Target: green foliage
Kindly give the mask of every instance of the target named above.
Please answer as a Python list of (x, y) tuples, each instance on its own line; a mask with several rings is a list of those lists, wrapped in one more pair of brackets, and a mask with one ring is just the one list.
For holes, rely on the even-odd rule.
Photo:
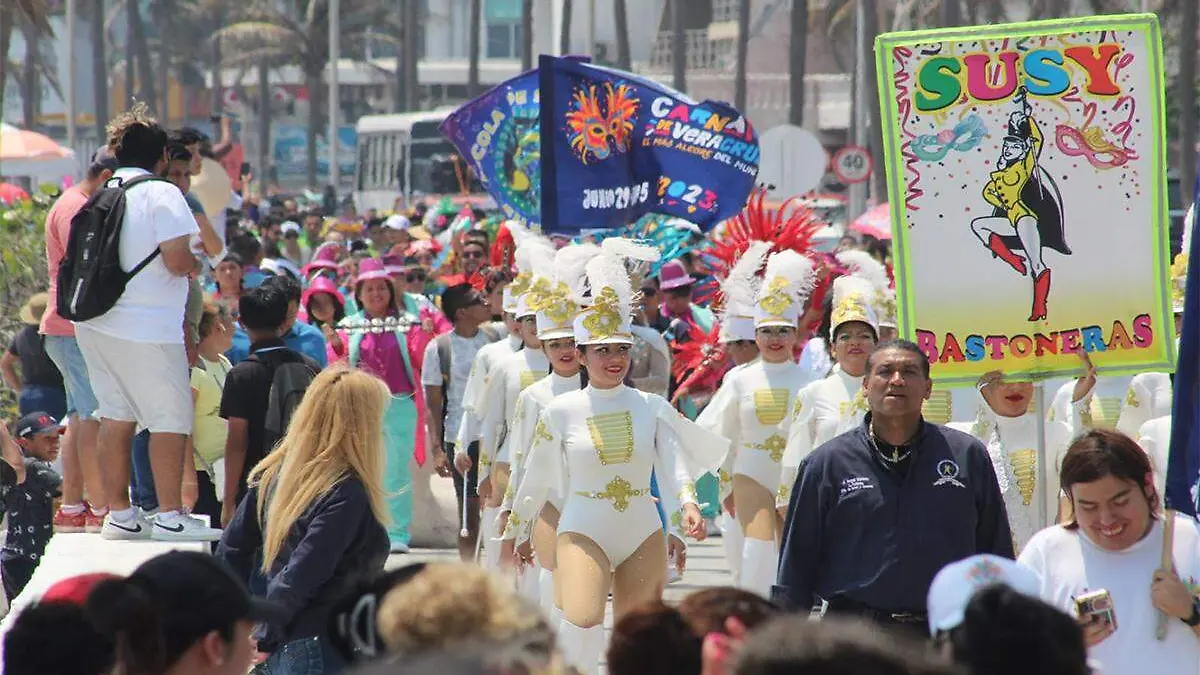
[[(45, 218), (59, 191), (53, 186), (43, 185), (30, 198), (8, 206), (0, 206), (0, 346), (6, 348), (22, 325), (18, 315), (20, 308), (32, 294), (47, 289), (47, 267), (45, 251)], [(15, 396), (6, 386), (0, 389), (0, 420), (15, 420), (17, 410)]]

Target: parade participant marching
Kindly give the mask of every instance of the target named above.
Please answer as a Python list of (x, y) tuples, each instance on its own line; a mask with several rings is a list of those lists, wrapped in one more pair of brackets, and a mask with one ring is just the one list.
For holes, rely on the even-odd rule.
[(706, 471), (716, 471), (729, 443), (687, 421), (662, 398), (623, 385), (630, 365), (630, 323), (635, 294), (619, 253), (627, 251), (638, 259), (657, 254), (623, 240), (607, 239), (602, 246), (608, 252), (590, 261), (587, 268), (592, 304), (574, 320), (573, 331), (589, 385), (551, 400), (535, 426), (525, 476), (514, 499), (513, 514), (519, 527), (518, 541), (529, 540), (531, 525), (551, 492), (567, 495), (558, 528), (555, 578), (564, 591), (559, 640), (568, 664), (587, 675), (596, 674), (605, 639), (603, 620), (610, 587), (617, 619), (634, 607), (662, 596), (668, 547), (650, 490), (651, 473), (657, 466), (663, 501), (670, 516), (670, 550), (680, 550), (684, 536), (704, 538), (704, 525), (695, 496), (695, 480)]
[[(791, 421), (792, 398), (802, 389), (804, 374), (794, 361), (797, 323), (812, 283), (813, 266), (810, 260), (793, 251), (782, 251), (771, 256), (753, 306), (755, 337), (761, 358), (727, 377), (722, 389), (729, 391), (720, 402), (715, 401), (708, 407), (721, 406), (711, 414), (716, 424), (711, 430), (731, 440), (733, 513), (745, 534), (741, 559), (739, 584), (764, 596), (770, 593), (778, 560), (777, 539), (779, 534), (774, 497), (780, 482), (780, 466)], [(745, 254), (752, 271), (770, 245), (761, 246), (756, 243)], [(726, 283), (727, 293), (736, 298), (739, 294)], [(730, 277), (736, 283), (740, 281), (736, 277), (741, 261)]]
[[(836, 278), (833, 284), (833, 300), (830, 312), (830, 339), (833, 344), (834, 369), (827, 377), (805, 387), (796, 398), (792, 411), (793, 419), (783, 460), (776, 504), (781, 510), (788, 503), (791, 489), (801, 461), (819, 446), (859, 425), (867, 409), (863, 387), (868, 357), (878, 338), (878, 315), (871, 303), (874, 295), (872, 284), (862, 277), (852, 274)], [(865, 254), (850, 251), (839, 254), (839, 258)]]
[[(504, 533), (504, 557), (511, 557), (517, 532), (522, 524), (511, 515), (513, 499), (528, 468), (525, 461), (534, 440), (534, 429), (545, 407), (557, 396), (582, 389), (587, 381), (581, 367), (572, 325), (580, 310), (575, 299), (579, 294), (582, 272), (587, 261), (601, 251), (596, 245), (584, 244), (561, 249), (555, 256), (556, 281), (546, 292), (531, 291), (528, 300), (536, 310), (538, 337), (551, 368), (551, 373), (523, 391), (518, 398), (511, 430), (506, 441), (511, 459), (511, 477), (501, 505), (501, 520), (506, 522)], [(520, 552), (523, 576), (536, 577), (537, 601), (554, 624), (561, 619), (561, 599), (552, 579), (556, 564), (556, 534), (565, 498), (560, 492), (547, 494), (546, 502), (536, 517), (531, 536)]]
[(916, 344), (899, 340), (880, 345), (868, 357), (864, 385), (869, 411), (861, 425), (818, 448), (802, 462), (789, 506), (777, 583), (772, 599), (796, 611), (807, 612), (818, 598), (827, 601), (829, 612), (851, 614), (924, 636), (927, 628), (926, 595), (935, 574), (945, 565), (980, 552), (1013, 558), (1012, 537), (992, 463), (983, 444), (969, 435), (923, 421), (920, 404), (930, 395), (929, 362)]
[(384, 426), (386, 457), (386, 467), (383, 487), (388, 496), (387, 505), (392, 520), (387, 530), (392, 552), (407, 552), (411, 536), (409, 530), (412, 514), (412, 496), (409, 463), (418, 439), (419, 424), (418, 411), (424, 409), (419, 383), (419, 366), (424, 344), (413, 344), (408, 325), (399, 323), (404, 319), (412, 321), (417, 313), (404, 311), (388, 273), (377, 259), (366, 259), (360, 265), (354, 292), (356, 303), (362, 310), (355, 318), (381, 323), (390, 319), (393, 323), (378, 333), (371, 330), (356, 330), (348, 335), (348, 365), (373, 373), (387, 384), (392, 397), (387, 409)]
[[(701, 427), (715, 431), (720, 425), (720, 413), (733, 403), (733, 375), (758, 360), (759, 356), (753, 312), (753, 300), (759, 280), (755, 278), (771, 245), (766, 242), (752, 242), (751, 246), (732, 267), (722, 285), (724, 302), (720, 316), (719, 341), (733, 365), (727, 372), (709, 404), (696, 420)], [(721, 533), (722, 545), (733, 581), (739, 583), (744, 543), (744, 532), (734, 513), (732, 469), (735, 453), (730, 452), (718, 473), (720, 498), (723, 508), (718, 523)]]
[(478, 400), (474, 413), (480, 418), (479, 479), (484, 507), (481, 530), (483, 534), (484, 566), (491, 569), (498, 566), (500, 551), (499, 539), (503, 529), (502, 524), (497, 530), (497, 518), (501, 502), (508, 485), (511, 461), (507, 453), (506, 438), (515, 416), (517, 398), (525, 388), (546, 376), (550, 371), (550, 365), (537, 334), (536, 313), (529, 298), (550, 290), (554, 261), (554, 245), (542, 237), (529, 237), (518, 246), (516, 256), (519, 267), (530, 272), (530, 286), (528, 291), (517, 298), (517, 307), (514, 316), (519, 325), (524, 348), (500, 361), (492, 370), (482, 398)]
[(1093, 429), (1116, 429), (1128, 435), (1135, 436), (1142, 423), (1170, 413), (1173, 397), (1170, 376), (1165, 373), (1141, 373), (1135, 376), (1123, 375), (1098, 375), (1088, 353), (1081, 350), (1080, 357), (1084, 366), (1084, 376), (1063, 384), (1054, 395), (1048, 415), (1048, 420), (1065, 422), (1070, 428), (1071, 436), (1077, 436)]
[[(977, 387), (986, 405), (979, 413), (974, 424), (965, 429), (984, 444), (992, 460), (1004, 501), (1014, 539), (1014, 548), (1019, 552), (1035, 533), (1054, 523), (1059, 512), (1059, 470), (1070, 439), (1069, 429), (1061, 422), (1045, 421), (1045, 484), (1038, 485), (1038, 410), (1032, 409), (1034, 383), (1027, 381), (1008, 381), (1001, 371), (991, 371), (980, 377)], [(1045, 505), (1045, 520), (1041, 519), (1041, 504)]]

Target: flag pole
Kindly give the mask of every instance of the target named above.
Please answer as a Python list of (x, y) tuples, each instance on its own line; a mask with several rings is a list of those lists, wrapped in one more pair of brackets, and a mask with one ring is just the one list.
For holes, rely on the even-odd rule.
[(1039, 380), (1034, 385), (1034, 400), (1036, 412), (1036, 433), (1037, 445), (1036, 480), (1035, 484), (1040, 492), (1038, 500), (1038, 518), (1039, 528), (1045, 527), (1049, 520), (1049, 512), (1050, 506), (1046, 497), (1048, 493), (1045, 488), (1049, 473), (1047, 466), (1046, 419), (1046, 411), (1044, 382)]
[[(1164, 521), (1163, 544), (1161, 554), (1160, 569), (1164, 572), (1170, 574), (1173, 570), (1173, 540), (1175, 520), (1175, 511), (1169, 508), (1164, 510)], [(1156, 640), (1161, 641), (1166, 639), (1169, 618), (1163, 611), (1157, 612)]]

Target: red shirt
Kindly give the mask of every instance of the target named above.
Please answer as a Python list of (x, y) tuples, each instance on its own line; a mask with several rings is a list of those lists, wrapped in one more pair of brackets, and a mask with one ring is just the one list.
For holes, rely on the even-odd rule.
[(40, 325), (40, 333), (44, 335), (61, 336), (75, 336), (75, 331), (73, 323), (59, 316), (56, 311), (57, 281), (58, 270), (66, 249), (70, 233), (71, 220), (87, 201), (88, 197), (78, 185), (69, 188), (56, 200), (46, 218), (45, 228), (49, 283), (48, 284), (48, 304)]

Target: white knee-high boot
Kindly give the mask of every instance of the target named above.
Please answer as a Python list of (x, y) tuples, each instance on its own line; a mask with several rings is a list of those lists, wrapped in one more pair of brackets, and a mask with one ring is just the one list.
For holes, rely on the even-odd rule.
[(487, 570), (499, 570), (500, 547), (499, 536), (496, 530), (496, 519), (499, 512), (498, 508), (485, 507), (482, 512), (479, 535), (482, 540), (482, 554), (480, 564)]
[(523, 597), (531, 601), (540, 605), (541, 588), (540, 583), (542, 568), (535, 562), (523, 568), (518, 578), (518, 593)]
[(728, 513), (722, 513), (718, 521), (722, 534), (722, 544), (729, 567), (734, 587), (738, 586), (742, 561), (744, 534), (739, 521)]
[(771, 593), (771, 589), (776, 580), (778, 563), (778, 551), (774, 541), (760, 540), (746, 537), (744, 541), (739, 586), (744, 589), (758, 594), (769, 599)]
[(582, 675), (598, 675), (599, 669), (599, 662), (605, 647), (605, 639), (603, 623), (598, 625), (587, 628), (582, 628), (564, 619), (560, 623), (558, 638), (566, 665), (575, 668)]
[(539, 568), (538, 583), (538, 594), (539, 604), (543, 611), (546, 617), (553, 621), (555, 618), (555, 602), (553, 580), (553, 573), (545, 568)]

